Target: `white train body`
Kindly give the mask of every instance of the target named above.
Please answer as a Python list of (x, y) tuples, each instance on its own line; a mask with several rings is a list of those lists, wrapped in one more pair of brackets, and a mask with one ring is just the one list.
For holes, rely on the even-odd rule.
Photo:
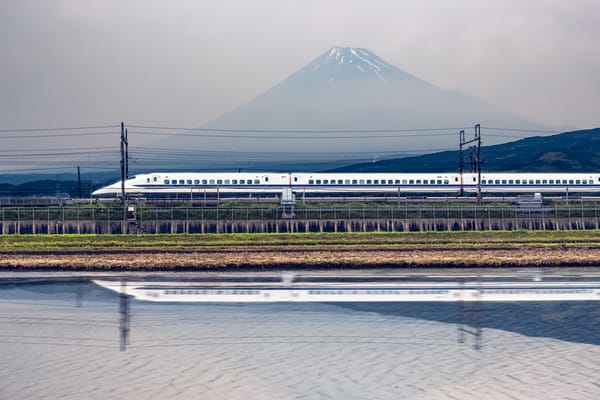
[[(280, 193), (289, 187), (297, 194), (306, 193), (394, 193), (449, 194), (458, 193), (462, 185), (465, 192), (476, 192), (478, 185), (478, 174), (466, 173), (461, 175), (457, 173), (294, 173), (262, 172), (258, 173), (242, 172), (237, 173), (223, 172), (200, 173), (192, 172), (160, 172), (137, 175), (125, 181), (125, 190), (128, 195), (191, 193)], [(481, 173), (481, 191), (487, 193), (600, 193), (600, 174), (596, 173)], [(121, 181), (101, 188), (93, 192), (93, 196), (117, 196), (121, 194)]]

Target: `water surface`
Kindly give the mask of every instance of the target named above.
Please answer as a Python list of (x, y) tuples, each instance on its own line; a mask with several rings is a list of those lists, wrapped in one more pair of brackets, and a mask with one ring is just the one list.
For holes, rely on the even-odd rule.
[[(129, 323), (123, 317), (119, 295), (88, 282), (50, 280), (17, 283), (5, 282), (0, 286), (0, 378), (0, 398), (5, 399), (121, 399), (144, 398), (189, 399), (479, 399), (587, 399), (600, 397), (600, 350), (597, 330), (600, 302), (483, 304), (480, 309), (441, 303), (265, 304), (170, 304), (130, 301), (128, 311)], [(128, 340), (122, 343), (124, 332)]]

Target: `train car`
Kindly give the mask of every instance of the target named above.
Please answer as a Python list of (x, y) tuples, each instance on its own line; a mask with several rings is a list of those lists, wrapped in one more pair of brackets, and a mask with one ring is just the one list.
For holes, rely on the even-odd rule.
[[(467, 193), (477, 192), (479, 185), (483, 193), (552, 193), (556, 194), (575, 193), (600, 193), (600, 174), (596, 173), (482, 173), (480, 185), (478, 183), (478, 175), (473, 173), (287, 173), (270, 172), (250, 173), (213, 172), (209, 173), (183, 172), (177, 173), (159, 172), (138, 175), (125, 181), (125, 190), (127, 195), (161, 195), (207, 193), (218, 193), (261, 194), (280, 193), (284, 190), (289, 189), (298, 194), (310, 193), (333, 194), (362, 194), (385, 193), (452, 194), (457, 193), (462, 189)], [(123, 184), (119, 181), (92, 192), (93, 196), (120, 196)]]

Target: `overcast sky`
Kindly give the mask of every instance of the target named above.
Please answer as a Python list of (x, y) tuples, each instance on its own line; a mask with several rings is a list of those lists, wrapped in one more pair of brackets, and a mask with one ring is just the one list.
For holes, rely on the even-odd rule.
[(0, 0), (0, 129), (117, 123), (122, 120), (129, 123), (191, 127), (200, 125), (258, 95), (291, 74), (334, 45), (369, 48), (385, 60), (410, 73), (446, 89), (458, 89), (549, 127), (600, 127), (600, 0), (363, 0), (67, 0)]

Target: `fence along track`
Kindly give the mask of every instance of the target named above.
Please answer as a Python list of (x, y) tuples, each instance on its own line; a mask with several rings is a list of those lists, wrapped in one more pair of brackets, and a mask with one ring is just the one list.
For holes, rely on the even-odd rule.
[(278, 207), (260, 205), (211, 207), (183, 205), (176, 207), (138, 206), (134, 218), (123, 221), (123, 208), (74, 205), (38, 207), (0, 207), (0, 234), (59, 234), (76, 233), (83, 234), (134, 233), (212, 233), (263, 232), (267, 233), (302, 232), (381, 232), (511, 230), (523, 229), (534, 230), (582, 230), (599, 228), (599, 210), (596, 202), (590, 203), (555, 204), (537, 209), (519, 209), (509, 204), (489, 205), (442, 203), (429, 203), (411, 204), (407, 202), (394, 205), (370, 206), (345, 206), (297, 207), (293, 218), (283, 218), (282, 212)]

